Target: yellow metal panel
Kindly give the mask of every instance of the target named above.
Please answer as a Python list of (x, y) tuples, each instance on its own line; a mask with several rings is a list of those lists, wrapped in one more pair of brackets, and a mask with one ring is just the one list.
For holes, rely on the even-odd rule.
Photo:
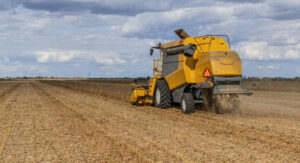
[(193, 44), (197, 45), (197, 50), (201, 52), (216, 51), (228, 51), (230, 50), (229, 47), (226, 42), (223, 38), (213, 37), (188, 37), (190, 38), (186, 38), (183, 42), (184, 45)]
[(144, 103), (145, 103), (146, 97), (148, 96), (148, 92), (145, 88), (137, 86), (135, 86), (134, 90), (133, 90), (131, 95), (130, 98), (130, 103), (134, 105), (140, 105)]
[(154, 94), (156, 84), (157, 78), (151, 78), (149, 81), (149, 96), (153, 96)]
[(184, 60), (185, 56), (183, 54), (179, 54), (178, 57), (178, 66), (177, 70), (170, 74), (166, 77), (165, 78), (169, 86), (169, 89), (172, 90), (173, 90), (178, 87), (186, 83), (185, 73), (184, 70)]
[(238, 55), (228, 55), (222, 54), (224, 55), (220, 55), (210, 56), (211, 60), (212, 72), (213, 75), (218, 76), (241, 76), (242, 74), (241, 65), (241, 61)]
[[(171, 91), (172, 90), (186, 83), (209, 82), (209, 80), (201, 75), (207, 67), (213, 75), (220, 76), (236, 76), (241, 75), (241, 60), (237, 54), (226, 54), (231, 51), (226, 42), (223, 38), (213, 37), (189, 37), (183, 40), (183, 45), (194, 44), (198, 47), (193, 57), (187, 57), (182, 54), (179, 55), (179, 63), (180, 65), (177, 70), (165, 77), (169, 85)], [(173, 42), (164, 45), (167, 45), (164, 47), (178, 46), (180, 40)], [(217, 52), (217, 54), (210, 54), (210, 52)]]
[(169, 86), (169, 89), (172, 90), (173, 90), (178, 87), (186, 83), (185, 73), (183, 68), (179, 68), (181, 69), (178, 69), (172, 73), (170, 74), (166, 77), (165, 78)]

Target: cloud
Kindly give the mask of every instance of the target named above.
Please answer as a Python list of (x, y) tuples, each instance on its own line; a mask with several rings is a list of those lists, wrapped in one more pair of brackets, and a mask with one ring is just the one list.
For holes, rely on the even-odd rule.
[(21, 0), (0, 0), (0, 10), (8, 10), (16, 7), (23, 1)]
[(268, 64), (267, 69), (273, 69), (277, 70), (281, 67), (280, 66), (279, 64), (275, 65), (269, 65)]
[[(121, 33), (125, 36), (131, 37), (152, 38), (157, 38), (161, 37), (168, 38), (168, 33), (172, 33), (172, 37), (173, 35), (172, 31), (178, 28), (183, 28), (187, 27), (193, 30), (198, 29), (200, 24), (205, 25), (205, 24), (222, 22), (222, 21), (230, 16), (233, 8), (221, 7), (194, 7), (192, 8), (184, 8), (167, 11), (161, 12), (146, 12), (135, 16), (130, 18), (124, 25), (120, 26)], [(200, 18), (198, 17), (201, 15), (205, 15)], [(119, 30), (118, 28), (115, 29)]]
[(288, 50), (285, 54), (285, 58), (288, 59), (295, 59), (300, 58), (300, 53), (298, 49), (298, 51), (291, 49), (292, 50)]
[(58, 62), (69, 62), (72, 60), (77, 59), (90, 61), (94, 61), (99, 64), (105, 64), (109, 65), (118, 64), (125, 64), (126, 62), (125, 60), (121, 58), (119, 54), (113, 53), (102, 53), (91, 51), (82, 51), (70, 50), (66, 50), (48, 49), (50, 50), (41, 51), (37, 51), (33, 53), (37, 56), (37, 62), (41, 63)]
[[(30, 74), (35, 75), (41, 71), (45, 74), (56, 76), (86, 76), (87, 72), (100, 76), (109, 76), (113, 71), (115, 76), (146, 76), (151, 74), (152, 61), (149, 55), (149, 47), (161, 42), (165, 43), (179, 38), (172, 32), (179, 28), (184, 28), (190, 35), (195, 36), (207, 34), (228, 34), (231, 39), (232, 48), (237, 50), (243, 60), (243, 70), (246, 76), (250, 74), (261, 75), (286, 75), (291, 76), (300, 74), (294, 70), (299, 69), (300, 55), (300, 37), (299, 33), (300, 25), (299, 1), (293, 0), (282, 1), (278, 0), (251, 0), (242, 1), (232, 0), (228, 1), (220, 0), (216, 1), (194, 0), (167, 0), (163, 1), (155, 0), (148, 1), (132, 0), (125, 1), (119, 0), (0, 0), (0, 64), (9, 67), (20, 67), (12, 69), (10, 75), (17, 74)], [(29, 69), (29, 65), (36, 65), (36, 70), (20, 72), (22, 66)], [(260, 68), (265, 72), (256, 71)], [(283, 71), (291, 73), (290, 74), (282, 73)], [(274, 68), (279, 65), (279, 69)], [(1, 74), (6, 74), (3, 70)]]
[(281, 58), (280, 51), (279, 53), (280, 47), (270, 46), (267, 42), (261, 41), (259, 42), (243, 42), (239, 43), (239, 47), (240, 47), (239, 51), (243, 58), (250, 59), (266, 60), (267, 59), (277, 59)]
[(43, 63), (50, 62), (65, 62), (69, 61), (75, 57), (83, 53), (79, 51), (61, 51), (53, 49), (48, 49), (50, 50), (42, 51), (36, 51), (35, 53), (37, 56), (37, 62)]
[(166, 26), (170, 25), (173, 23), (180, 21), (184, 18), (195, 14), (193, 12), (189, 12), (190, 8), (185, 8), (187, 9), (179, 9), (177, 10), (160, 13), (144, 13), (136, 16), (129, 19), (128, 22), (123, 25), (121, 29), (122, 33), (126, 35), (131, 35), (133, 36), (140, 32), (146, 33), (155, 27), (158, 27), (155, 29), (163, 27), (160, 25)]
[(258, 3), (262, 1), (263, 0), (242, 0), (244, 1), (238, 0), (218, 0), (220, 1), (228, 3), (228, 2), (237, 3)]
[(127, 62), (123, 59), (121, 59), (121, 57), (115, 54), (107, 54), (105, 55), (93, 55), (93, 56), (95, 59), (97, 63), (102, 64), (107, 64), (111, 65), (116, 64), (124, 64)]
[(284, 20), (299, 19), (300, 17), (300, 9), (299, 11), (300, 6), (300, 2), (296, 0), (288, 0), (284, 1), (276, 0), (272, 0), (274, 1), (269, 1), (267, 2), (270, 7), (272, 10), (268, 16), (273, 19), (280, 20)]
[(262, 69), (266, 67), (264, 66), (260, 65), (255, 67), (259, 68), (257, 69)]
[[(147, 12), (152, 11), (164, 11), (170, 9), (176, 4), (188, 1), (178, 0), (167, 0), (163, 1), (155, 0), (148, 1), (132, 0), (122, 1), (124, 0), (103, 0), (99, 1), (93, 0), (53, 0), (49, 1), (41, 0), (24, 0), (22, 4), (26, 8), (34, 10), (43, 10), (51, 12), (73, 12), (88, 11), (95, 14), (99, 14), (122, 15), (135, 15), (139, 13)], [(192, 0), (187, 0), (190, 1)]]
[(8, 63), (10, 62), (10, 61), (9, 57), (3, 56), (5, 57), (0, 58), (0, 63), (5, 63), (3, 64)]
[(236, 46), (240, 48), (238, 50), (242, 58), (256, 60), (270, 60), (289, 59), (296, 59), (300, 58), (300, 50), (299, 45), (294, 45), (294, 44), (286, 46), (278, 45), (271, 45), (267, 42), (263, 41), (256, 41), (252, 42), (241, 42)]

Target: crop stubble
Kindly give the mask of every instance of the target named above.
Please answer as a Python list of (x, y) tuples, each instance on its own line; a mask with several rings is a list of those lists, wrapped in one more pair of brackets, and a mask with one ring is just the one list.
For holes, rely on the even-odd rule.
[(182, 162), (217, 161), (300, 161), (300, 117), (298, 93), (284, 93), (278, 92), (274, 94), (267, 92), (257, 91), (253, 97), (240, 97), (242, 113), (238, 114), (227, 114), (219, 115), (198, 111), (194, 114), (188, 115), (182, 114), (179, 109), (173, 108), (162, 110), (148, 106), (140, 107), (132, 106), (126, 102), (41, 83), (36, 82), (30, 83), (23, 83), (1, 102), (1, 129), (11, 131), (5, 140), (1, 134), (1, 144), (4, 144), (2, 152), (0, 147), (0, 161), (7, 161), (11, 160), (26, 161), (119, 161), (146, 162), (144, 161)]

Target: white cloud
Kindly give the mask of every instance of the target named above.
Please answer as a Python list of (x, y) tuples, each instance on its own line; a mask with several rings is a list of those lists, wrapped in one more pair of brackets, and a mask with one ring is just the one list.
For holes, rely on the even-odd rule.
[[(32, 6), (20, 5), (16, 8), (7, 8), (0, 11), (0, 63), (12, 67), (20, 67), (20, 69), (13, 68), (16, 74), (22, 74), (20, 70), (23, 64), (24, 69), (29, 69), (28, 65), (37, 64), (38, 68), (32, 71), (38, 71), (42, 69), (45, 74), (67, 76), (78, 75), (80, 70), (85, 75), (87, 70), (93, 74), (104, 74), (99, 67), (107, 67), (106, 71), (117, 72), (113, 75), (123, 75), (125, 72), (133, 76), (148, 75), (151, 69), (151, 59), (149, 55), (149, 47), (155, 45), (159, 42), (168, 42), (177, 39), (173, 31), (178, 28), (183, 28), (193, 36), (205, 34), (228, 34), (231, 39), (232, 47), (237, 49), (243, 60), (243, 70), (247, 76), (249, 72), (256, 72), (260, 68), (273, 72), (278, 72), (289, 69), (292, 74), (300, 74), (293, 70), (298, 68), (300, 56), (300, 37), (299, 33), (300, 25), (299, 17), (300, 13), (298, 1), (292, 0), (285, 2), (278, 0), (273, 1), (269, 0), (263, 1), (255, 0), (255, 4), (249, 0), (241, 2), (235, 0), (225, 1), (166, 0), (162, 1), (157, 0), (141, 2), (137, 0), (124, 1), (120, 0), (102, 0), (63, 0), (53, 2), (40, 0), (26, 0), (26, 2), (40, 2), (34, 4), (50, 4)], [(24, 0), (2, 0), (4, 6), (6, 2)], [(121, 73), (114, 69), (120, 69), (120, 65), (125, 71)], [(100, 7), (93, 12), (92, 8), (96, 6)]]
[(266, 69), (264, 68), (277, 70), (280, 68), (280, 64), (271, 64), (269, 65), (260, 65), (256, 66), (256, 68), (261, 69)]
[(97, 63), (102, 64), (107, 64), (111, 65), (116, 64), (125, 64), (126, 62), (123, 58), (122, 60), (120, 56), (116, 54), (112, 54), (112, 53), (110, 54), (108, 53), (104, 55), (102, 54), (94, 54), (93, 56), (95, 59)]
[[(125, 24), (121, 26), (121, 32), (126, 35), (133, 36), (143, 33), (145, 37), (150, 36), (154, 33), (160, 33), (159, 29), (160, 30), (164, 30), (167, 28), (169, 28), (176, 23), (179, 23), (181, 27), (187, 25), (191, 26), (197, 24), (195, 27), (200, 26), (198, 25), (202, 23), (215, 22), (221, 21), (226, 18), (232, 15), (233, 8), (227, 7), (215, 6), (213, 7), (201, 7), (185, 8), (181, 8), (173, 10), (161, 12), (146, 12), (135, 16), (130, 18)], [(117, 27), (113, 29), (118, 29)]]
[(289, 45), (285, 46), (277, 45), (279, 46), (271, 45), (267, 44), (269, 43), (262, 41), (258, 41), (260, 42), (242, 42), (237, 45), (241, 56), (246, 59), (261, 60), (268, 60), (273, 59), (271, 60), (286, 59), (296, 59), (300, 58), (300, 48), (297, 47), (300, 45)]
[(5, 63), (0, 63), (0, 73), (2, 77), (8, 76), (12, 76), (10, 75), (7, 74), (14, 74), (13, 76), (24, 76), (24, 74), (22, 75), (22, 73), (27, 72), (38, 72), (40, 71), (40, 67), (39, 69), (38, 65), (32, 64), (26, 64), (18, 62), (9, 62)]
[(189, 12), (190, 9), (186, 8), (188, 9), (181, 9), (170, 11), (158, 13), (146, 13), (140, 14), (136, 16), (129, 19), (128, 22), (123, 25), (121, 29), (122, 33), (128, 34), (137, 33), (141, 31), (147, 31), (154, 26), (167, 25), (181, 20), (189, 14), (191, 14), (194, 12)]
[(75, 57), (83, 53), (80, 51), (63, 51), (52, 49), (48, 49), (50, 50), (42, 51), (36, 51), (35, 53), (37, 56), (37, 62), (43, 63), (50, 62), (65, 62), (69, 61)]
[(5, 56), (1, 58), (0, 59), (0, 63), (9, 63), (10, 61), (11, 60), (7, 57)]
[(241, 57), (242, 56), (248, 59), (257, 59), (261, 60), (268, 59), (278, 59), (281, 57), (280, 52), (280, 47), (272, 46), (267, 43), (268, 42), (259, 41), (261, 42), (243, 42), (239, 44), (238, 45)]
[(285, 58), (288, 59), (296, 59), (300, 57), (300, 52), (292, 49), (288, 51), (285, 53)]
[(280, 66), (279, 64), (275, 65), (269, 65), (268, 64), (267, 69), (273, 69), (277, 70), (281, 67)]
[(114, 64), (125, 64), (127, 60), (122, 59), (120, 55), (116, 53), (111, 53), (109, 52), (105, 53), (101, 53), (93, 51), (84, 51), (68, 50), (64, 50), (51, 49), (43, 51), (38, 51), (34, 52), (37, 57), (37, 62), (41, 63), (56, 62), (68, 62), (74, 59), (77, 59), (89, 61), (95, 61), (96, 63), (103, 64), (113, 65)]

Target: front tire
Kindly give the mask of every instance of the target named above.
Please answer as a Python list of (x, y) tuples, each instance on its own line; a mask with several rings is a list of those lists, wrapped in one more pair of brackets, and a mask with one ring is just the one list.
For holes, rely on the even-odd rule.
[(168, 86), (167, 82), (164, 80), (157, 80), (156, 85), (154, 99), (155, 108), (156, 107), (163, 109), (166, 108), (171, 107), (172, 100), (171, 93)]
[(188, 114), (193, 113), (195, 108), (195, 104), (194, 102), (193, 95), (190, 93), (184, 93), (182, 97), (181, 104), (181, 109), (183, 113)]

